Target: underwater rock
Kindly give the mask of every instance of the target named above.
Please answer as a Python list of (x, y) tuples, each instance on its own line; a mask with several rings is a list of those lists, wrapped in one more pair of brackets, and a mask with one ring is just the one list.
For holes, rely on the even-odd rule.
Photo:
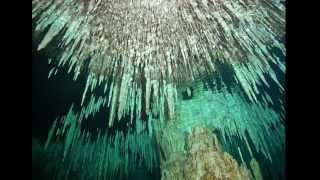
[(184, 175), (185, 179), (191, 179), (195, 180), (198, 179), (204, 180), (211, 179), (209, 180), (218, 179), (251, 179), (251, 176), (248, 170), (244, 166), (239, 166), (235, 159), (230, 155), (222, 150), (219, 146), (217, 138), (215, 134), (210, 134), (208, 130), (201, 127), (197, 127), (192, 130), (192, 133), (188, 135), (187, 140), (187, 157), (184, 168)]
[(176, 159), (174, 161), (164, 162), (162, 168), (163, 173), (162, 180), (183, 180), (203, 180), (226, 179), (237, 179), (242, 180), (252, 179), (252, 176), (247, 168), (243, 165), (239, 165), (235, 159), (230, 155), (222, 150), (219, 145), (219, 143), (215, 134), (211, 133), (206, 129), (201, 127), (194, 127), (186, 139), (186, 154), (181, 153), (176, 155)]

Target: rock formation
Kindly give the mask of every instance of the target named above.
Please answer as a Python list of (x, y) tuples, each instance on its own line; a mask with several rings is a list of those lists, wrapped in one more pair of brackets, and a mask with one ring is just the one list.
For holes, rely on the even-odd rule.
[(185, 153), (181, 153), (176, 155), (176, 159), (174, 160), (164, 162), (162, 168), (163, 172), (162, 177), (163, 180), (204, 180), (227, 179), (234, 179), (243, 180), (252, 179), (252, 176), (247, 168), (243, 165), (239, 165), (235, 159), (231, 155), (224, 151), (220, 148), (219, 143), (215, 134), (211, 133), (206, 129), (201, 127), (194, 127), (191, 132), (186, 138), (186, 142)]

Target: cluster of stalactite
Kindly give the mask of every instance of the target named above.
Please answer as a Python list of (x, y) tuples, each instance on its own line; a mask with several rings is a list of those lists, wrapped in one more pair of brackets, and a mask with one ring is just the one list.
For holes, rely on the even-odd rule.
[(175, 119), (175, 103), (177, 99), (177, 86), (187, 83), (219, 71), (216, 65), (219, 62), (231, 65), (235, 78), (246, 94), (250, 101), (257, 102), (257, 97), (260, 92), (257, 87), (260, 83), (269, 86), (265, 78), (266, 73), (270, 76), (283, 93), (284, 87), (279, 81), (271, 65), (276, 65), (285, 73), (284, 62), (270, 52), (276, 47), (281, 53), (286, 54), (283, 39), (285, 32), (285, 7), (281, 1), (259, 0), (150, 0), (110, 0), (106, 1), (98, 0), (33, 0), (32, 7), (32, 17), (36, 22), (35, 32), (45, 32), (37, 50), (42, 50), (59, 37), (59, 42), (56, 46), (63, 49), (59, 55), (50, 59), (50, 63), (54, 63), (55, 67), (49, 72), (49, 77), (55, 75), (61, 66), (67, 66), (73, 72), (75, 81), (84, 68), (89, 68), (86, 87), (83, 94), (82, 105), (87, 95), (99, 86), (103, 86), (108, 93), (103, 101), (107, 103), (111, 110), (109, 116), (109, 127), (115, 123), (114, 118), (119, 120), (125, 115), (130, 115), (132, 119), (140, 119), (142, 114), (157, 114), (161, 116), (167, 111), (167, 119)]
[[(74, 76), (74, 80), (78, 80), (80, 73), (88, 73), (81, 101), (81, 111), (77, 114), (73, 113), (72, 108), (62, 121), (55, 121), (50, 131), (44, 149), (64, 165), (55, 167), (57, 179), (65, 178), (76, 168), (85, 179), (113, 177), (121, 171), (124, 175), (137, 164), (144, 164), (150, 170), (154, 168), (158, 162), (153, 137), (155, 136), (162, 153), (161, 165), (170, 162), (178, 163), (177, 157), (186, 155), (185, 133), (190, 133), (195, 126), (205, 126), (209, 129), (220, 132), (217, 136), (224, 150), (231, 154), (238, 162), (250, 168), (255, 179), (261, 179), (258, 154), (262, 156), (269, 162), (268, 168), (275, 169), (274, 164), (281, 164), (277, 154), (284, 153), (284, 129), (283, 121), (285, 113), (283, 100), (274, 96), (271, 90), (283, 96), (285, 91), (283, 80), (280, 76), (284, 75), (286, 70), (284, 59), (286, 51), (284, 46), (285, 24), (285, 7), (283, 1), (273, 0), (120, 0), (32, 0), (32, 18), (35, 22), (34, 34), (43, 33), (38, 45), (38, 50), (50, 49), (51, 45), (61, 50), (56, 56), (52, 56), (49, 61), (53, 68), (49, 72), (48, 78), (55, 76), (62, 67), (67, 67), (67, 71)], [(118, 132), (112, 137), (100, 133), (94, 141), (90, 133), (86, 133), (79, 128), (81, 123), (101, 110), (103, 108), (108, 108), (107, 129), (124, 119), (137, 126), (131, 133), (125, 134)], [(231, 71), (226, 75), (219, 66), (225, 63)], [(52, 143), (58, 138), (65, 144), (59, 146)], [(185, 90), (189, 99), (184, 101), (181, 94)], [(103, 89), (103, 93), (98, 96), (94, 93), (98, 89)], [(225, 79), (227, 75), (233, 81), (232, 85)], [(280, 112), (275, 111), (274, 106), (280, 106)], [(208, 179), (213, 175), (208, 173)]]
[[(155, 141), (150, 134), (145, 131), (130, 131), (126, 134), (120, 131), (116, 131), (114, 135), (111, 135), (106, 132), (98, 131), (95, 133), (88, 131), (82, 130), (77, 116), (71, 107), (67, 115), (60, 119), (55, 120), (50, 130), (45, 144), (43, 148), (45, 155), (50, 161), (45, 163), (42, 163), (43, 169), (47, 169), (48, 174), (52, 174), (52, 177), (46, 177), (52, 179), (101, 179), (128, 178), (128, 174), (131, 173), (140, 168), (148, 172), (154, 172), (158, 166), (158, 155)], [(32, 156), (38, 156), (36, 153)]]

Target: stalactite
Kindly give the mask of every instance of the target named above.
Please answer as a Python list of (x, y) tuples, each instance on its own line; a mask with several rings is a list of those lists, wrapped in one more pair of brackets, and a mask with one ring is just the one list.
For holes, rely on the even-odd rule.
[[(270, 63), (277, 63), (284, 73), (285, 69), (284, 63), (278, 57), (271, 55), (270, 47), (278, 48), (282, 53), (286, 52), (282, 41), (277, 40), (284, 35), (285, 20), (284, 22), (285, 8), (282, 4), (274, 1), (261, 0), (237, 1), (199, 1), (195, 0), (179, 1), (155, 0), (149, 1), (141, 0), (133, 2), (129, 0), (121, 1), (55, 1), (33, 0), (32, 16), (36, 23), (35, 31), (42, 31), (48, 30), (38, 46), (38, 50), (42, 50), (61, 33), (62, 38), (59, 46), (64, 50), (58, 58), (54, 58), (58, 67), (65, 66), (74, 66), (75, 80), (83, 68), (85, 59), (91, 57), (89, 61), (89, 75), (82, 100), (83, 105), (89, 85), (91, 92), (98, 86), (109, 83), (104, 79), (110, 79), (112, 83), (108, 103), (113, 95), (111, 106), (116, 106), (118, 116), (114, 117), (114, 109), (111, 117), (120, 120), (128, 110), (135, 111), (138, 118), (143, 110), (147, 115), (150, 110), (150, 100), (161, 94), (159, 89), (164, 89), (165, 101), (169, 109), (169, 116), (173, 120), (175, 99), (173, 94), (177, 85), (189, 82), (220, 70), (215, 65), (217, 61), (224, 62), (231, 64), (236, 74), (237, 80), (241, 85), (251, 101), (257, 102), (258, 89), (256, 85), (266, 81), (263, 74), (269, 74), (282, 91), (285, 90), (270, 67)], [(145, 97), (145, 108), (142, 108), (142, 93)], [(57, 69), (50, 71), (49, 77), (57, 73)], [(131, 101), (135, 102), (137, 109), (133, 110), (132, 105)], [(128, 96), (131, 91), (138, 96)], [(158, 87), (152, 91), (155, 83)], [(119, 87), (120, 92), (115, 94)], [(113, 124), (111, 119), (109, 125)], [(118, 86), (115, 90), (113, 86)]]

